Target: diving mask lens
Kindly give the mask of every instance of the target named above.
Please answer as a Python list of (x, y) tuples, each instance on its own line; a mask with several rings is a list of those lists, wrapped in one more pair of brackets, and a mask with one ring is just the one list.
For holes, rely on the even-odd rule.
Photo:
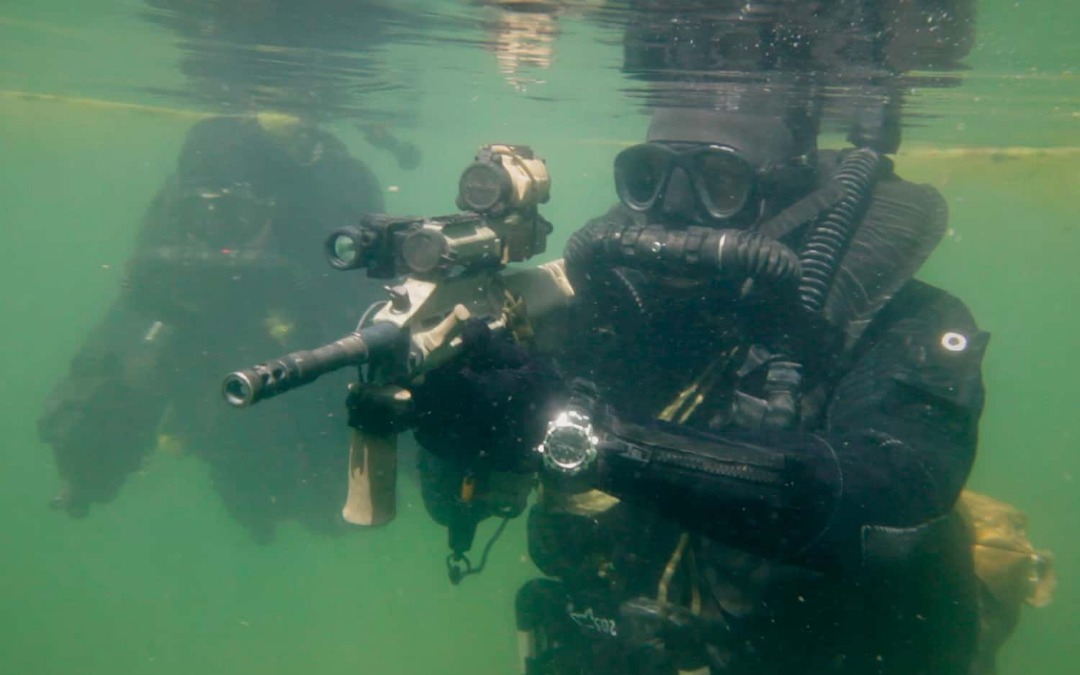
[(757, 184), (758, 174), (752, 165), (730, 147), (720, 145), (677, 147), (647, 143), (626, 149), (617, 156), (614, 164), (617, 191), (622, 202), (632, 210), (642, 212), (652, 209), (659, 201), (664, 200), (674, 170), (678, 168), (691, 178), (696, 198), (705, 212), (713, 219), (728, 219), (741, 212), (751, 198)]
[(190, 239), (212, 247), (237, 247), (249, 244), (258, 237), (263, 230), (273, 207), (273, 202), (258, 198), (247, 184), (238, 184), (227, 187), (194, 189), (184, 196), (174, 212), (174, 217), (178, 220), (179, 230), (186, 233)]
[(704, 207), (712, 217), (720, 219), (729, 218), (742, 211), (750, 197), (755, 183), (756, 173), (749, 163), (729, 149), (722, 147), (711, 147), (694, 154), (694, 174), (696, 178), (696, 189)]
[(639, 145), (624, 150), (617, 155), (614, 164), (617, 192), (621, 200), (630, 208), (636, 211), (644, 211), (652, 207), (659, 195), (670, 167), (671, 153), (659, 147), (648, 145)]

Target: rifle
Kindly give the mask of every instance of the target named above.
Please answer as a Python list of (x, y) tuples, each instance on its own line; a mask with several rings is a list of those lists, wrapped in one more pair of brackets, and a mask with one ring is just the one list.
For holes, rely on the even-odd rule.
[(525, 261), (543, 252), (553, 226), (538, 213), (538, 205), (549, 200), (550, 182), (545, 163), (526, 146), (485, 145), (461, 175), (457, 203), (460, 213), (436, 217), (403, 217), (384, 214), (363, 215), (358, 225), (336, 229), (325, 241), (328, 263), (337, 270), (365, 270), (368, 278), (396, 280), (386, 287), (388, 298), (372, 305), (354, 330), (334, 342), (309, 350), (298, 351), (228, 375), (222, 385), (223, 396), (230, 405), (242, 408), (310, 383), (325, 373), (355, 366), (359, 376), (350, 386), (346, 401), (352, 433), (349, 452), (348, 492), (342, 515), (347, 522), (367, 527), (391, 522), (396, 511), (397, 436), (410, 427), (411, 395), (406, 384), (455, 356), (462, 344), (457, 330), (468, 318), (480, 318), (494, 331), (509, 331), (520, 341), (532, 338), (530, 319), (545, 316), (567, 305), (573, 293), (560, 260), (530, 268), (507, 270), (508, 263)]

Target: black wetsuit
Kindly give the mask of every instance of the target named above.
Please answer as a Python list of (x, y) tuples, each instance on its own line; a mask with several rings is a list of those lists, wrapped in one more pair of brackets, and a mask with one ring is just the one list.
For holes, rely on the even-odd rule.
[[(531, 557), (549, 578), (526, 585), (518, 599), (519, 628), (532, 632), (538, 644), (530, 666), (532, 673), (671, 673), (709, 667), (713, 674), (876, 673), (954, 675), (966, 674), (976, 637), (975, 585), (968, 541), (951, 511), (972, 466), (983, 398), (980, 365), (987, 339), (960, 300), (909, 277), (937, 242), (944, 220), (943, 203), (932, 189), (903, 182), (890, 174), (878, 183), (870, 209), (846, 257), (822, 322), (769, 295), (713, 285), (670, 291), (640, 283), (624, 302), (593, 285), (598, 276), (581, 275), (572, 345), (556, 359), (564, 376), (590, 379), (599, 390), (600, 456), (586, 484), (546, 476), (528, 525)], [(491, 386), (480, 402), (503, 431), (524, 446), (535, 442), (538, 431), (522, 402), (500, 403), (514, 383), (543, 384), (535, 363), (507, 361), (509, 368), (472, 367), (470, 381)], [(799, 415), (787, 428), (772, 428), (752, 411), (766, 397), (768, 366), (779, 344), (802, 365)], [(431, 474), (444, 463), (427, 463), (429, 506), (442, 508)], [(420, 441), (445, 457), (449, 448), (420, 427)], [(452, 416), (466, 413), (441, 411), (442, 438)], [(604, 219), (633, 219), (618, 206)], [(906, 245), (903, 231), (932, 241)], [(522, 421), (516, 436), (506, 431), (508, 418)], [(417, 399), (424, 409), (432, 391)]]
[[(373, 173), (329, 133), (306, 129), (306, 156), (295, 157), (251, 119), (215, 118), (198, 123), (189, 133), (173, 173), (148, 208), (120, 297), (102, 318), (46, 401), (38, 430), (51, 447), (65, 488), (57, 504), (80, 516), (94, 503), (108, 502), (162, 439), (164, 449), (181, 448), (207, 461), (213, 483), (228, 509), (259, 541), (272, 537), (275, 521), (294, 518), (317, 530), (336, 530), (344, 488), (339, 456), (346, 441), (340, 378), (319, 382), (283, 402), (240, 413), (222, 405), (219, 392), (221, 374), (243, 363), (257, 363), (271, 355), (335, 339), (354, 325), (378, 288), (362, 289), (358, 279), (333, 274), (324, 261), (320, 237), (368, 212), (382, 210), (381, 190)], [(228, 201), (227, 190), (246, 191), (244, 200)]]

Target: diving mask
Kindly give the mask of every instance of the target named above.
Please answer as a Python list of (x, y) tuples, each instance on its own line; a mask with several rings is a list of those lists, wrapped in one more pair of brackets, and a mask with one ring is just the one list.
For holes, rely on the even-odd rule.
[(175, 232), (184, 234), (187, 243), (197, 243), (215, 249), (258, 246), (266, 231), (275, 208), (275, 201), (258, 196), (249, 183), (237, 183), (225, 186), (187, 188), (168, 205), (169, 216), (175, 224)]
[(736, 150), (726, 145), (678, 144), (648, 142), (628, 148), (617, 155), (614, 164), (616, 188), (621, 201), (631, 210), (645, 212), (664, 206), (678, 169), (688, 183), (697, 205), (709, 217), (716, 220), (728, 220), (746, 211), (748, 207), (760, 199), (762, 172), (757, 169)]

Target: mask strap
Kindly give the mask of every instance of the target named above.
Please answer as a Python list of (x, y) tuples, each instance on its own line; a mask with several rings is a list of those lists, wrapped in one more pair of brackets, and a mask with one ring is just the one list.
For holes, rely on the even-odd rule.
[(759, 226), (756, 231), (770, 239), (781, 240), (803, 224), (810, 221), (825, 212), (833, 208), (845, 194), (842, 184), (834, 178), (821, 187)]

